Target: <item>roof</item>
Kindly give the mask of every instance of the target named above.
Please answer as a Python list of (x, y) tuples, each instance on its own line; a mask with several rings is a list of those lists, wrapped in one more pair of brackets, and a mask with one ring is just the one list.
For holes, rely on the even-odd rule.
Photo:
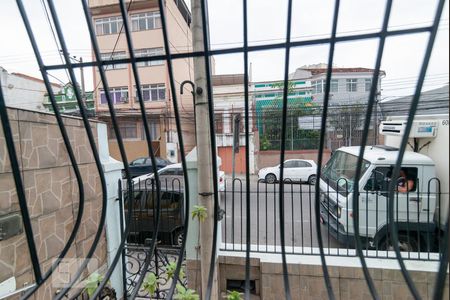
[[(391, 165), (395, 164), (398, 156), (398, 150), (394, 151), (390, 150), (386, 150), (385, 148), (374, 146), (367, 146), (364, 153), (364, 159), (372, 163), (377, 164), (387, 164)], [(435, 165), (432, 159), (422, 154), (410, 151), (406, 151), (404, 154), (403, 161), (402, 165), (408, 165), (412, 164), (417, 165)], [(343, 147), (338, 149), (338, 151), (343, 151), (359, 157), (360, 146), (353, 146), (351, 147)]]
[[(365, 68), (359, 67), (356, 67), (352, 68), (332, 68), (332, 73), (370, 73), (374, 72), (374, 69)], [(312, 75), (326, 74), (327, 72), (327, 68), (308, 68), (304, 70), (310, 71)], [(384, 70), (379, 72), (384, 73)]]
[[(417, 109), (416, 115), (449, 114), (449, 85), (446, 86), (421, 93)], [(386, 101), (380, 102), (381, 110), (384, 117), (389, 116), (404, 116), (408, 114), (413, 96), (408, 96)]]
[(212, 78), (212, 84), (213, 86), (232, 85), (237, 85), (241, 84), (241, 86), (244, 82), (244, 75), (242, 74), (228, 74), (224, 75), (213, 75)]
[[(11, 75), (12, 75), (23, 78), (29, 80), (37, 82), (44, 84), (45, 82), (42, 80), (38, 78), (30, 76), (25, 74), (19, 73), (11, 73)], [(63, 85), (55, 83), (50, 82), (51, 85), (55, 87), (62, 88), (63, 86)]]

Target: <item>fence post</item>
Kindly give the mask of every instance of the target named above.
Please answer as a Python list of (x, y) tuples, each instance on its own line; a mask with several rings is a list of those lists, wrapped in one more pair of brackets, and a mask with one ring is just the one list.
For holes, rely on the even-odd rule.
[[(114, 159), (109, 156), (109, 152), (107, 134), (107, 129), (106, 124), (97, 123), (99, 154), (105, 176), (107, 187), (107, 204), (106, 227), (107, 250), (108, 268), (113, 259), (121, 243), (121, 229), (119, 221), (120, 219), (120, 204), (118, 200), (118, 182), (122, 176), (123, 163)], [(111, 287), (115, 289), (116, 293), (117, 299), (123, 298), (123, 267), (121, 263), (118, 263), (110, 279)]]

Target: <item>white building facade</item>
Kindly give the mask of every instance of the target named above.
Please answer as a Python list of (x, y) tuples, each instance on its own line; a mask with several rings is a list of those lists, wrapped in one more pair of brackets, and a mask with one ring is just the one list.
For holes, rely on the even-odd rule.
[[(23, 74), (17, 73), (10, 73), (4, 68), (0, 67), (0, 80), (4, 98), (5, 96), (6, 106), (29, 110), (46, 112), (47, 110), (44, 105), (45, 96), (47, 93), (44, 82), (40, 79)], [(52, 83), (52, 87), (55, 93), (59, 92), (62, 87), (61, 85)]]

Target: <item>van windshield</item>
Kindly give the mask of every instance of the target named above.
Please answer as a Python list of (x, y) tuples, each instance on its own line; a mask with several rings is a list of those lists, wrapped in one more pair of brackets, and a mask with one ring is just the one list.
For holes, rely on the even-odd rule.
[[(333, 188), (341, 194), (345, 196), (353, 191), (354, 181), (355, 176), (358, 157), (354, 155), (341, 151), (337, 151), (330, 159), (323, 168), (323, 170), (321, 178)], [(371, 164), (367, 160), (363, 160), (361, 172), (361, 178), (365, 173)]]

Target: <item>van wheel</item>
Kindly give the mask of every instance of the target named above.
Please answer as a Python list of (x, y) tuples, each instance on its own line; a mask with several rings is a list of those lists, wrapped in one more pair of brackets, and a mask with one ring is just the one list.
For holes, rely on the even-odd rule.
[(173, 234), (173, 240), (172, 245), (174, 246), (181, 247), (184, 237), (183, 230), (181, 229), (177, 229)]
[[(400, 251), (407, 252), (416, 252), (420, 251), (420, 248), (418, 243), (416, 237), (410, 234), (408, 239), (408, 235), (404, 233), (399, 233), (398, 238), (398, 244)], [(385, 238), (380, 244), (379, 250), (380, 249), (381, 250), (394, 251), (394, 245), (391, 237), (389, 238)]]
[(311, 185), (315, 185), (316, 183), (316, 175), (311, 175), (308, 179), (308, 183)]
[(274, 183), (276, 181), (276, 177), (275, 175), (271, 173), (272, 174), (267, 174), (265, 177), (265, 181), (268, 183)]

